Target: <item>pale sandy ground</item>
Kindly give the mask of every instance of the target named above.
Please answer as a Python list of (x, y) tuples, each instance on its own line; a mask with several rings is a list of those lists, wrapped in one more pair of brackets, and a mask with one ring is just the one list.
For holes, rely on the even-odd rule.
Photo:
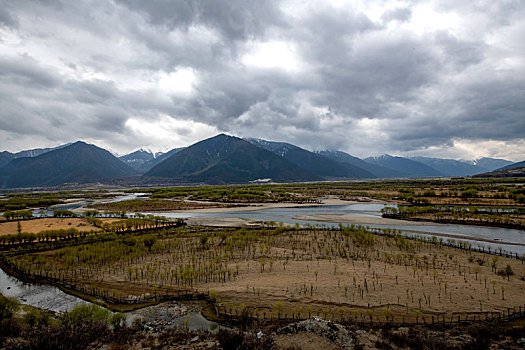
[[(283, 312), (300, 314), (305, 318), (312, 314), (336, 319), (353, 317), (355, 312), (362, 322), (368, 319), (367, 309), (373, 309), (374, 320), (384, 320), (384, 309), (390, 309), (398, 323), (404, 318), (408, 321), (415, 321), (415, 311), (419, 309), (423, 311), (428, 322), (432, 316), (447, 313), (447, 320), (455, 313), (463, 312), (504, 311), (509, 308), (525, 305), (524, 265), (516, 259), (498, 257), (497, 269), (504, 269), (508, 264), (515, 273), (508, 279), (496, 274), (491, 267), (494, 256), (473, 252), (466, 253), (451, 247), (422, 244), (413, 250), (400, 250), (394, 242), (378, 237), (374, 248), (368, 249), (355, 244), (345, 248), (349, 254), (368, 254), (371, 260), (336, 257), (314, 247), (333, 249), (340, 240), (321, 233), (314, 235), (305, 233), (292, 240), (304, 248), (304, 252), (314, 252), (314, 256), (300, 255), (303, 250), (289, 245), (286, 241), (288, 234), (275, 238), (275, 244), (270, 247), (265, 243), (254, 245), (253, 253), (248, 256), (229, 260), (224, 266), (228, 271), (237, 273), (236, 277), (226, 282), (216, 281), (201, 282), (195, 287), (202, 292), (213, 290), (218, 293), (221, 307), (234, 310), (246, 306), (253, 307), (258, 316), (275, 316), (275, 305), (279, 302), (283, 304)], [(112, 290), (120, 290), (127, 295), (151, 290), (144, 278), (130, 283), (125, 271), (108, 266), (107, 270), (101, 270), (100, 275), (93, 276), (98, 286)], [(173, 252), (152, 255), (130, 267), (158, 266), (169, 274), (171, 268), (178, 270), (192, 253), (188, 251), (187, 256), (173, 262)], [(205, 251), (196, 250), (196, 262), (211, 255)], [(259, 252), (264, 246), (265, 266), (263, 271)], [(397, 259), (406, 259), (410, 256), (415, 258), (398, 263), (392, 262)], [(189, 239), (183, 246), (187, 249), (191, 246)], [(418, 266), (412, 264), (404, 265), (409, 261), (416, 261)], [(166, 285), (177, 287), (166, 280)], [(301, 240), (310, 244), (300, 244)]]
[[(483, 311), (502, 311), (509, 307), (523, 306), (525, 302), (525, 285), (521, 278), (524, 272), (523, 265), (515, 259), (499, 258), (498, 269), (504, 268), (508, 263), (516, 274), (510, 280), (496, 275), (488, 265), (491, 257), (479, 253), (465, 254), (456, 249), (431, 247), (432, 249), (423, 248), (421, 256), (430, 254), (437, 256), (437, 266), (444, 264), (449, 266), (442, 268), (417, 269), (373, 260), (369, 269), (367, 261), (348, 261), (344, 259), (309, 261), (289, 261), (284, 269), (282, 261), (275, 260), (271, 271), (268, 265), (262, 274), (258, 262), (237, 262), (240, 274), (235, 281), (225, 283), (209, 283), (207, 287), (216, 290), (230, 305), (273, 305), (277, 302), (283, 302), (286, 309), (299, 309), (305, 305), (311, 305), (318, 311), (326, 307), (339, 305), (343, 307), (348, 316), (351, 310), (359, 310), (362, 318), (366, 319), (365, 309), (370, 305), (375, 311), (374, 318), (384, 318), (383, 309), (389, 307), (398, 319), (405, 312), (407, 319), (413, 318), (415, 310), (420, 309), (429, 314)], [(353, 277), (362, 288), (364, 281), (368, 280), (369, 293), (365, 292), (363, 299), (359, 295), (358, 289), (353, 282)], [(468, 262), (469, 256), (486, 260), (484, 266)], [(310, 296), (310, 286), (314, 287), (314, 294)], [(307, 290), (306, 294), (300, 292), (304, 285)], [(501, 289), (502, 285), (505, 289), (503, 300)], [(473, 271), (479, 269), (478, 277)], [(334, 266), (338, 267), (335, 275)], [(349, 292), (344, 292), (347, 285)], [(486, 275), (487, 284), (483, 279)]]
[(378, 217), (358, 215), (335, 214), (325, 213), (327, 214), (309, 215), (297, 215), (293, 219), (310, 221), (327, 222), (335, 222), (366, 225), (366, 224), (383, 225), (415, 225), (419, 226), (426, 225), (436, 225), (436, 223), (430, 222), (420, 222), (400, 220)]
[[(320, 204), (312, 203), (296, 204), (298, 203), (254, 203), (248, 204), (244, 207), (224, 208), (212, 208), (191, 210), (173, 211), (169, 211), (176, 213), (230, 213), (279, 208), (312, 207), (332, 205), (347, 205), (361, 203), (357, 201), (348, 201), (332, 198), (324, 198)], [(185, 220), (190, 225), (198, 225), (222, 227), (235, 227), (265, 224), (262, 221), (253, 219), (241, 218), (226, 218), (204, 217), (191, 217)]]
[(259, 225), (263, 224), (263, 222), (251, 219), (243, 218), (225, 218), (203, 217), (192, 217), (185, 220), (188, 225), (212, 226), (215, 227), (231, 227), (252, 226)]
[[(357, 201), (347, 201), (336, 199), (328, 198), (330, 199), (323, 199), (320, 204), (314, 203), (301, 203), (303, 204), (295, 203), (254, 203), (246, 204), (246, 206), (241, 207), (219, 208), (194, 209), (190, 210), (170, 211), (176, 213), (217, 213), (238, 212), (260, 210), (276, 208), (284, 208), (307, 207), (314, 207), (332, 205), (347, 205), (361, 203)], [(222, 203), (220, 204), (230, 204), (230, 203)], [(382, 202), (374, 202), (377, 203), (384, 203)], [(232, 205), (237, 203), (231, 203)]]

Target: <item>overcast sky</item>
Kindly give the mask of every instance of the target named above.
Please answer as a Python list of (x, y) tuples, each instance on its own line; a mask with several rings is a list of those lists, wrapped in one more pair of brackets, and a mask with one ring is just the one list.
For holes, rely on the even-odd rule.
[(420, 155), (467, 159), (488, 156), (518, 161), (525, 159), (525, 6), (524, 0), (472, 1), (443, 0), (435, 1), (335, 1), (135, 0), (101, 1), (62, 0), (0, 0), (0, 150), (18, 151), (23, 149), (54, 146), (81, 139), (121, 154), (143, 147), (158, 151), (187, 145), (222, 132), (237, 136), (289, 142), (311, 150), (338, 149), (360, 157), (383, 154)]

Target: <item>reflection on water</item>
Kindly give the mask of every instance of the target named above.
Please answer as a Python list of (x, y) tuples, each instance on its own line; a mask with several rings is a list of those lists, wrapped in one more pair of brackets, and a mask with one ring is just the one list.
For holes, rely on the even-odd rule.
[[(61, 205), (53, 206), (46, 209), (41, 209), (33, 210), (33, 216), (38, 217), (46, 217), (53, 216), (53, 210), (68, 210), (72, 211), (76, 209), (82, 208), (89, 205), (93, 203), (93, 201), (89, 201), (85, 200), (87, 201), (83, 201)], [(113, 203), (127, 200), (131, 200), (136, 199), (141, 196), (145, 195), (147, 193), (134, 193), (129, 195), (123, 196), (109, 200), (105, 201), (101, 201), (100, 203)]]
[(24, 283), (17, 279), (8, 275), (0, 268), (0, 293), (6, 296), (14, 298), (25, 304), (53, 311), (58, 312), (71, 310), (75, 306), (87, 302), (81, 299), (63, 292), (59, 288), (48, 285), (40, 285)]
[(137, 199), (138, 197), (146, 195), (146, 193), (137, 193), (139, 192), (120, 197), (105, 201), (101, 201), (100, 203), (114, 203), (122, 201)]
[[(14, 298), (24, 304), (56, 312), (60, 312), (69, 311), (79, 304), (88, 304), (90, 303), (72, 295), (67, 294), (56, 287), (48, 285), (40, 285), (29, 283), (24, 283), (16, 278), (8, 275), (0, 268), (0, 294), (9, 297)], [(198, 312), (191, 312), (183, 316), (172, 318), (166, 318), (163, 314), (153, 315), (145, 320), (141, 315), (137, 315), (142, 311), (132, 312), (126, 313), (127, 323), (130, 325), (136, 318), (142, 318), (150, 324), (159, 324), (160, 327), (182, 327), (191, 330), (209, 330), (213, 331), (219, 328), (217, 323), (210, 321), (205, 318)]]

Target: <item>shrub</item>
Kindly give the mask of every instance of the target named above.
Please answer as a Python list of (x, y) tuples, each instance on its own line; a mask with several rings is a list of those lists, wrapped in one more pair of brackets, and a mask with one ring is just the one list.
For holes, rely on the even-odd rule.
[(0, 294), (0, 322), (9, 319), (13, 317), (14, 313), (18, 310), (19, 306), (19, 302), (15, 299), (7, 297), (6, 297)]

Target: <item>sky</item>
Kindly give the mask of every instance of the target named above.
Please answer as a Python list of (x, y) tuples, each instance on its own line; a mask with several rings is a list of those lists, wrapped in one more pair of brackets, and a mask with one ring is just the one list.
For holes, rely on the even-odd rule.
[(472, 1), (442, 0), (437, 1), (253, 0), (115, 0), (111, 1), (59, 0), (0, 0), (0, 150), (16, 151), (83, 140), (121, 155), (142, 148), (159, 151), (185, 146), (220, 133), (292, 143), (310, 150), (342, 150), (359, 158), (384, 154), (471, 159), (487, 156), (517, 161), (525, 160), (525, 4), (524, 0)]

